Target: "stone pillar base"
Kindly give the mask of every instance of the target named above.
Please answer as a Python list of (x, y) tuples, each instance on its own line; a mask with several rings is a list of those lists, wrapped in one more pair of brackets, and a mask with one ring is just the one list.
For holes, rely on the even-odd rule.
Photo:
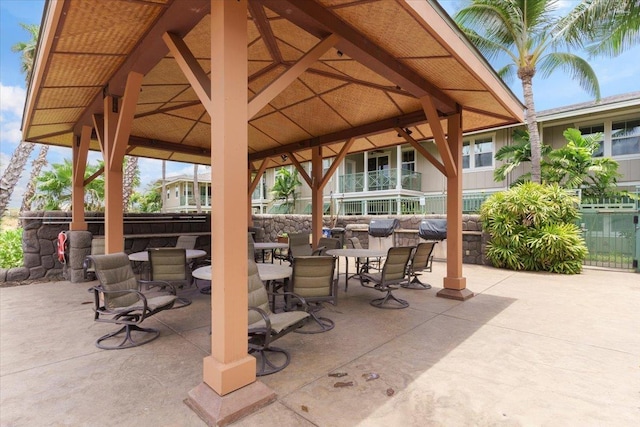
[(183, 401), (209, 426), (224, 426), (234, 422), (252, 413), (276, 400), (276, 393), (260, 381), (256, 381), (231, 393), (221, 396), (217, 393), (205, 383), (201, 383), (189, 392), (187, 398)]
[(451, 289), (445, 288), (437, 292), (436, 296), (439, 297), (457, 300), (464, 301), (476, 295), (473, 292), (465, 288), (460, 290), (456, 289)]

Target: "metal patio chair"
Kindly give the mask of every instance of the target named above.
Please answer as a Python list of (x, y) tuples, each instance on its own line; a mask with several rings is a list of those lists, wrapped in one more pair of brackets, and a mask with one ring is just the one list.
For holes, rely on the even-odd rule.
[(257, 376), (268, 375), (283, 370), (290, 362), (289, 352), (281, 348), (272, 346), (272, 342), (304, 325), (308, 320), (310, 315), (305, 311), (288, 311), (274, 314), (269, 307), (269, 295), (259, 275), (257, 266), (253, 259), (248, 259), (248, 307), (249, 311), (248, 328), (248, 339), (249, 351), (257, 360)]
[[(147, 296), (141, 292), (128, 257), (124, 252), (106, 255), (88, 255), (88, 260), (94, 268), (99, 284), (88, 289), (94, 293), (94, 321), (112, 323), (123, 326), (118, 330), (100, 337), (95, 344), (98, 348), (110, 350), (129, 348), (146, 344), (159, 336), (160, 332), (156, 329), (140, 327), (140, 324), (147, 318), (163, 310), (172, 308), (177, 298), (174, 293), (170, 292), (154, 296)], [(174, 291), (173, 287), (169, 287), (169, 291)]]
[(430, 241), (428, 242), (423, 242), (418, 244), (412, 255), (408, 268), (408, 275), (411, 279), (411, 280), (401, 285), (404, 288), (422, 290), (430, 289), (432, 285), (421, 282), (418, 277), (422, 272), (427, 271), (432, 272), (432, 267), (433, 257), (432, 253), (437, 242), (435, 241)]
[(389, 248), (386, 259), (381, 272), (377, 274), (365, 273), (360, 274), (361, 285), (382, 292), (387, 293), (383, 297), (372, 300), (370, 304), (378, 308), (397, 309), (407, 308), (410, 304), (405, 300), (401, 299), (393, 295), (393, 291), (398, 289), (403, 284), (408, 282), (407, 273), (407, 266), (411, 256), (414, 247), (405, 246), (407, 247), (393, 247)]

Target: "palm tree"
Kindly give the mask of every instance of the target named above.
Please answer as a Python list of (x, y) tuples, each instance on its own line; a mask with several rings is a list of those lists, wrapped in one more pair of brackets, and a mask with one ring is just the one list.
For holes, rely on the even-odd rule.
[(458, 12), (455, 16), (455, 20), (468, 37), (488, 59), (495, 59), (506, 56), (510, 62), (497, 71), (502, 78), (512, 77), (515, 73), (521, 81), (525, 106), (525, 120), (530, 137), (532, 170), (532, 180), (539, 183), (541, 179), (541, 165), (542, 153), (533, 94), (533, 78), (538, 70), (545, 78), (559, 68), (569, 71), (571, 77), (577, 80), (581, 87), (599, 99), (601, 94), (595, 73), (587, 61), (572, 53), (560, 52), (560, 48), (568, 48), (580, 44), (567, 37), (567, 27), (572, 23), (554, 15), (559, 1), (553, 0), (473, 0), (471, 4)]
[[(64, 159), (63, 163), (55, 163), (51, 165), (52, 169), (44, 172), (37, 179), (37, 192), (32, 202), (37, 209), (48, 210), (69, 210), (71, 206), (72, 178), (72, 165), (70, 159)], [(104, 191), (104, 178), (101, 175), (89, 183), (85, 188), (85, 209), (89, 211), (99, 211), (103, 209)], [(95, 166), (88, 164), (85, 173), (85, 178), (91, 176), (102, 166), (102, 162), (98, 162)]]
[(578, 43), (584, 40), (588, 43), (587, 50), (593, 55), (617, 56), (628, 48), (640, 42), (640, 3), (636, 0), (593, 0), (580, 3), (565, 19), (566, 29), (566, 38)]
[(130, 156), (126, 156), (124, 160), (123, 171), (124, 169), (123, 180), (123, 210), (128, 210), (129, 209), (131, 197), (134, 191), (134, 187), (138, 185), (140, 180), (139, 177), (140, 173), (138, 167), (138, 157)]
[(271, 190), (275, 199), (285, 200), (285, 205), (287, 208), (287, 213), (291, 213), (292, 207), (289, 203), (289, 198), (293, 196), (293, 205), (295, 205), (296, 197), (296, 188), (301, 185), (298, 174), (298, 171), (294, 169), (293, 172), (286, 168), (282, 168), (278, 170), (275, 180), (274, 185)]
[[(525, 162), (531, 162), (531, 147), (529, 133), (523, 129), (518, 129), (513, 132), (514, 144), (504, 146), (499, 149), (494, 156), (496, 160), (503, 161), (503, 164), (494, 170), (494, 180), (498, 182), (506, 180), (508, 175), (516, 168)], [(519, 176), (513, 184), (518, 184), (522, 182), (531, 180), (531, 172)], [(549, 145), (542, 145), (542, 155), (548, 154), (551, 149)]]
[[(29, 142), (21, 141), (14, 151), (5, 171), (0, 181), (0, 218), (5, 211), (15, 187), (21, 176), (28, 159), (36, 145)], [(21, 23), (22, 28), (29, 32), (30, 38), (28, 42), (21, 42), (17, 43), (11, 47), (11, 51), (21, 53), (21, 69), (25, 74), (27, 84), (31, 77), (39, 33), (39, 26), (32, 24), (25, 24)], [(46, 162), (46, 155), (48, 150), (48, 146), (42, 145), (40, 154), (34, 162), (30, 181), (24, 196), (22, 204), (23, 210), (30, 208), (30, 203), (33, 193), (33, 185), (34, 177), (38, 175), (42, 167)]]
[(545, 181), (549, 183), (557, 183), (568, 189), (576, 189), (581, 188), (583, 197), (590, 197), (597, 198), (608, 197), (618, 193), (616, 189), (616, 183), (619, 176), (618, 169), (619, 164), (613, 159), (606, 157), (592, 157), (599, 147), (599, 142), (602, 138), (601, 134), (582, 136), (578, 129), (570, 128), (562, 133), (567, 141), (565, 146), (550, 152), (542, 168)]

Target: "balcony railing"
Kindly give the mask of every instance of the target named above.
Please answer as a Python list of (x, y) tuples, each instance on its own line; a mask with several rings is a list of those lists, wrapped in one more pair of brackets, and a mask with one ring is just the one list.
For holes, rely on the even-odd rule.
[[(195, 197), (191, 196), (180, 196), (180, 206), (194, 206), (196, 205), (196, 201)], [(210, 206), (210, 198), (204, 197), (206, 196), (201, 196), (200, 198), (201, 206)]]
[[(370, 171), (366, 173), (358, 173), (345, 175), (341, 175), (339, 179), (340, 185), (340, 192), (344, 193), (363, 192), (365, 187), (365, 180), (366, 178), (368, 190), (372, 191), (389, 190), (396, 189), (397, 185), (397, 169), (390, 169), (378, 171)], [(403, 169), (401, 171), (401, 183), (402, 189), (409, 190), (421, 191), (421, 173)]]

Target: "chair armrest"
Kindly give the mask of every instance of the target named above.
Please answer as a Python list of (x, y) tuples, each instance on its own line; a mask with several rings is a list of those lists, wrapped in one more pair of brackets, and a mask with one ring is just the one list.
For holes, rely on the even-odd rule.
[(149, 287), (154, 286), (163, 287), (167, 287), (169, 288), (169, 292), (173, 295), (177, 295), (177, 291), (175, 286), (169, 282), (168, 281), (156, 280), (143, 280), (139, 279), (138, 282), (139, 285), (145, 284)]
[(94, 292), (96, 320), (99, 313), (100, 314), (116, 314), (120, 316), (126, 315), (132, 311), (136, 311), (135, 307), (128, 311), (114, 311), (104, 306), (100, 306), (99, 293), (106, 294), (115, 293), (119, 294), (126, 293), (135, 293), (142, 302), (142, 312), (139, 321), (130, 323), (141, 323), (144, 319), (149, 311), (146, 296), (138, 290), (133, 289), (119, 290), (115, 290), (109, 291), (104, 289), (100, 284), (89, 289), (89, 290)]

